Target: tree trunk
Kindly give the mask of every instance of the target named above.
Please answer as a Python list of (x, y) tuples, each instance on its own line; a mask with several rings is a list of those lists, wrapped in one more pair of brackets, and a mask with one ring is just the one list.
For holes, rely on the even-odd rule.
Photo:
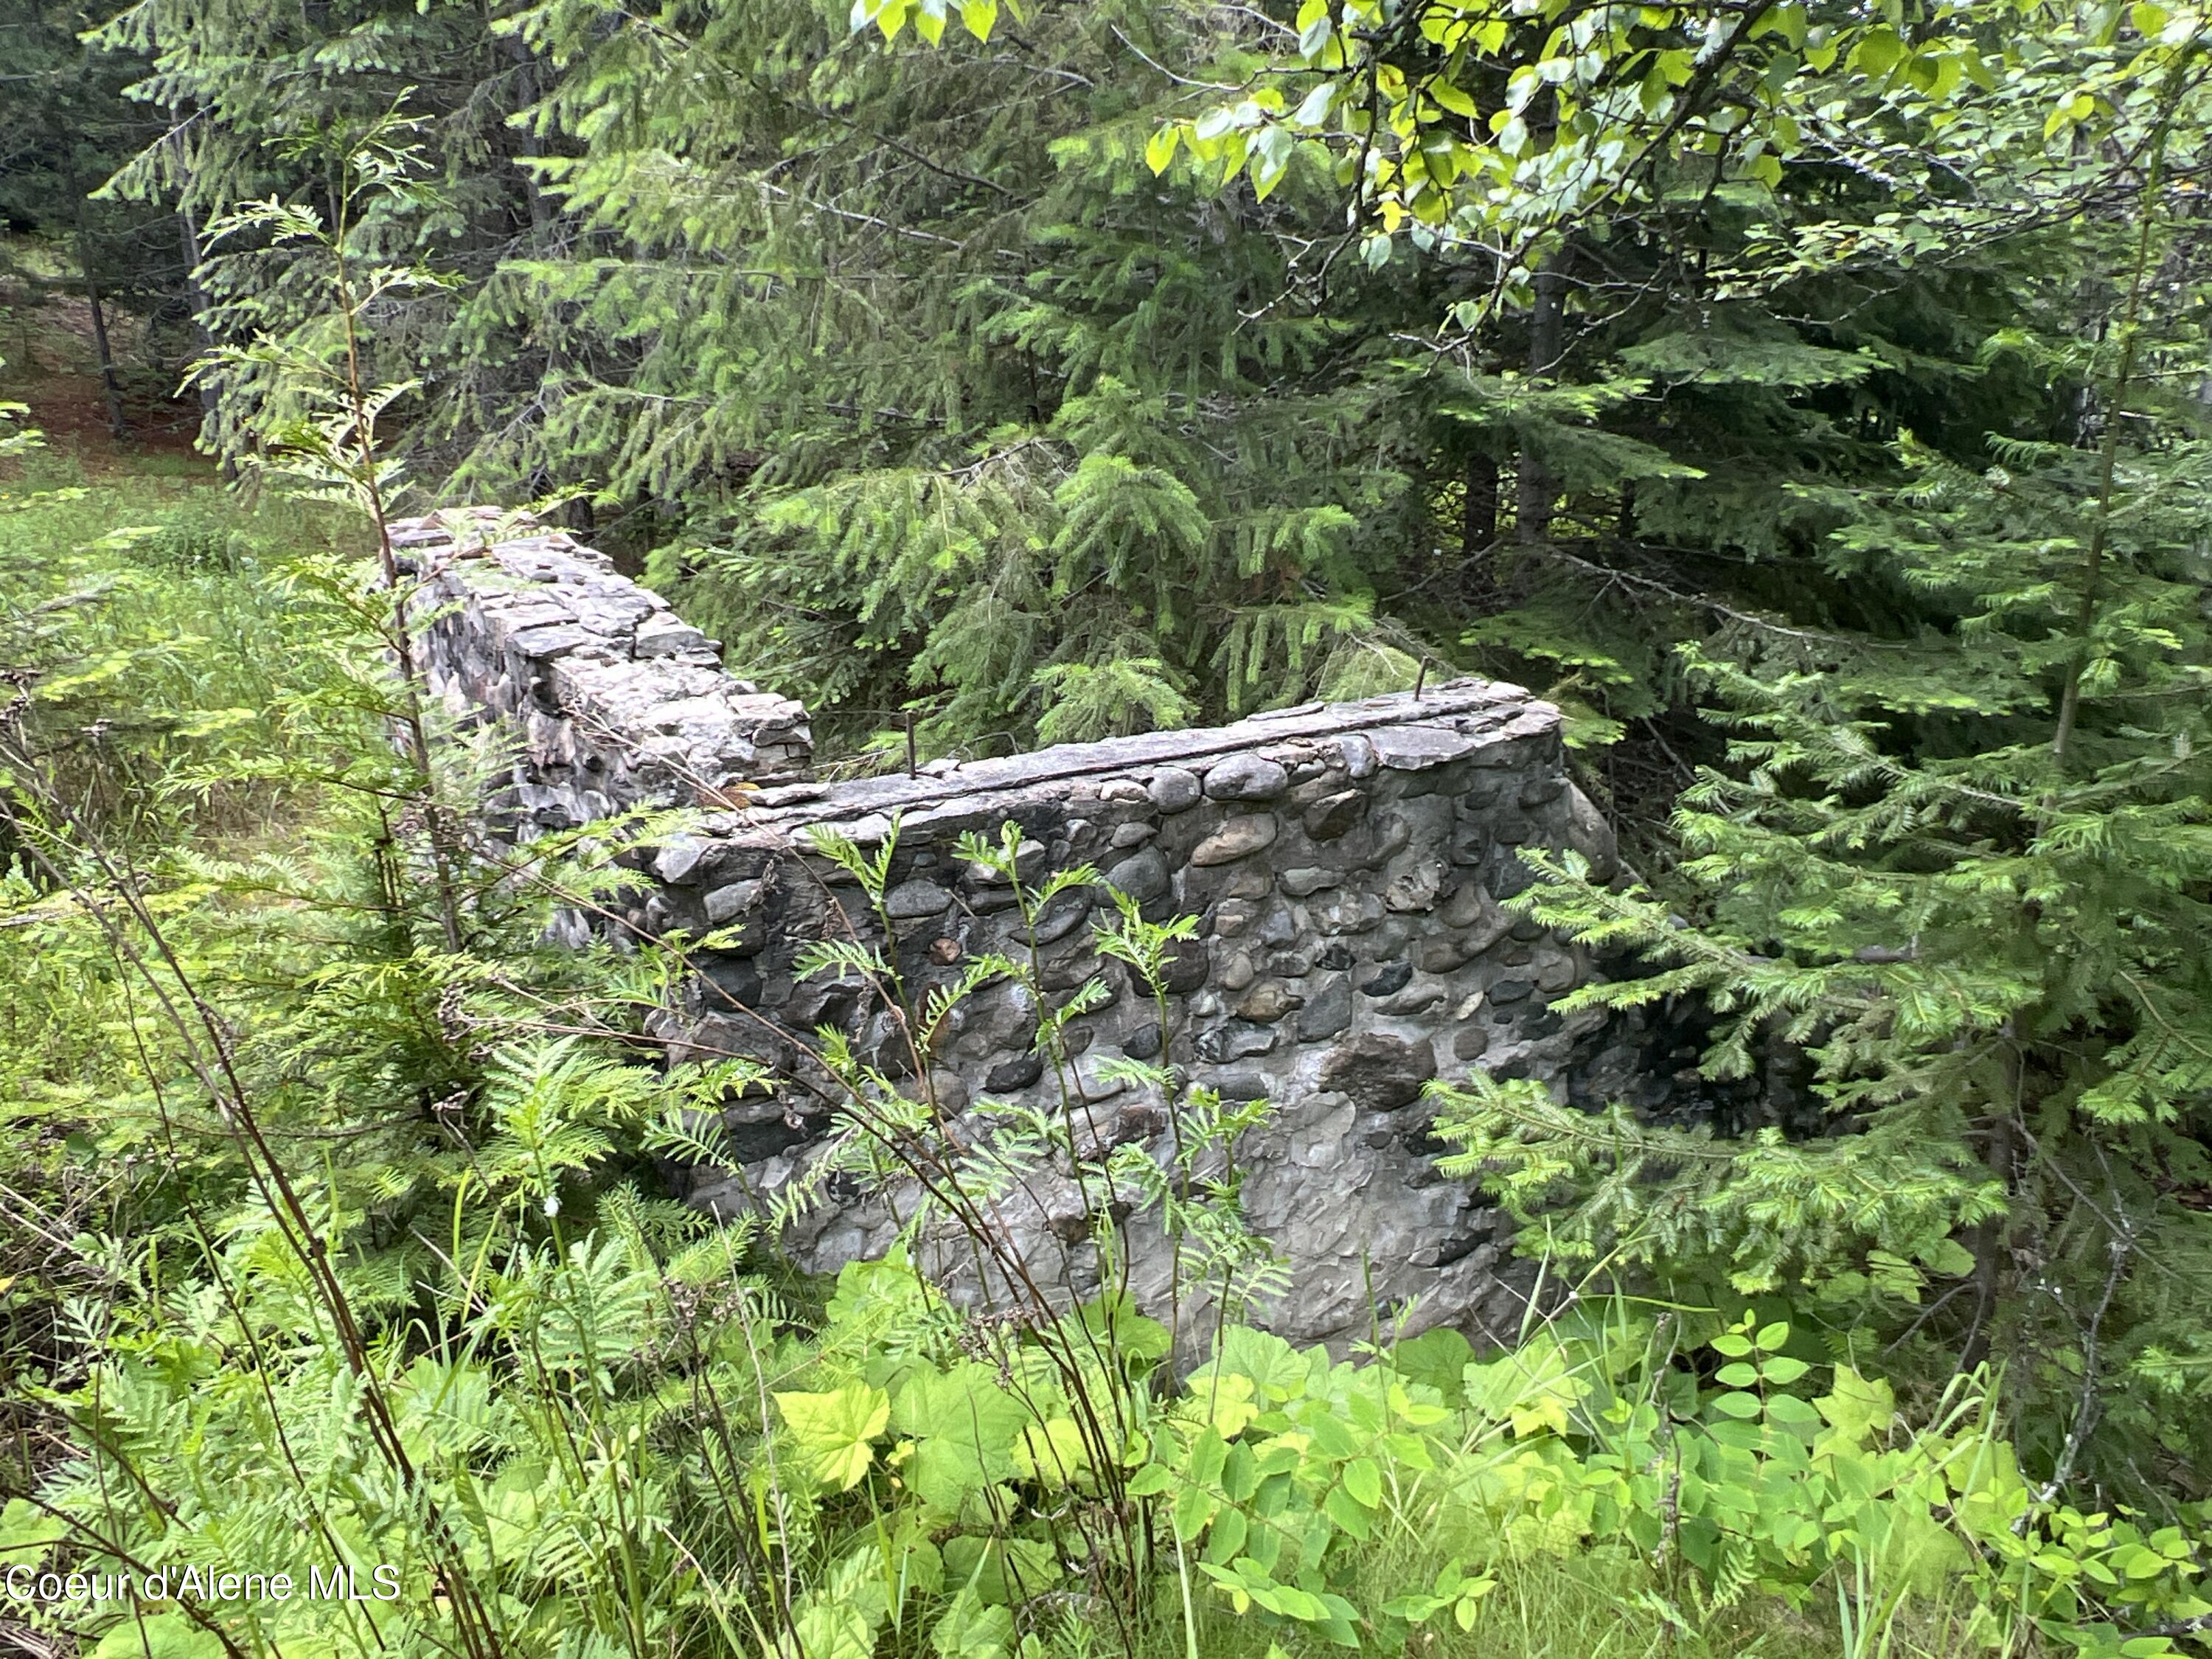
[[(1553, 380), (1563, 349), (1565, 249), (1562, 248), (1550, 256), (1535, 276), (1527, 369), (1532, 380)], [(1516, 539), (1524, 545), (1548, 540), (1559, 483), (1530, 446), (1524, 444), (1520, 453), (1516, 482)]]
[(87, 294), (112, 434), (119, 441), (128, 436), (130, 429), (125, 416), (119, 385), (114, 366), (104, 311), (97, 284), (88, 273), (86, 279)]
[[(1978, 1223), (1969, 1237), (1968, 1248), (1973, 1257), (1974, 1316), (1958, 1362), (1960, 1371), (1971, 1370), (1989, 1359), (1992, 1344), (1991, 1328), (2002, 1290), (2009, 1231), (2007, 1217), (1996, 1216)], [(2005, 1053), (2002, 1103), (1989, 1121), (1990, 1137), (1986, 1156), (1991, 1175), (2009, 1196), (2016, 1181), (2018, 1157), (2014, 1124), (2023, 1061), (2017, 1047), (2008, 1041)]]
[[(541, 95), (534, 57), (520, 33), (507, 36), (507, 47), (514, 67), (515, 95), (511, 101), (517, 115), (526, 112)], [(530, 166), (519, 166), (535, 245), (543, 246), (554, 223), (554, 212), (541, 191), (539, 173)], [(544, 142), (531, 124), (519, 126), (520, 158), (527, 161), (544, 158)]]
[(1499, 504), (1499, 470), (1494, 457), (1478, 452), (1467, 458), (1464, 476), (1465, 500), (1462, 529), (1462, 556), (1470, 567), (1485, 556), (1497, 539)]
[(121, 390), (115, 368), (103, 303), (95, 271), (91, 239), (84, 210), (85, 198), (76, 174), (73, 161), (64, 153), (63, 184), (70, 198), (76, 230), (76, 250), (92, 323), (111, 432), (118, 441), (128, 435), (129, 429), (124, 410)]
[[(190, 205), (188, 169), (180, 140), (177, 142), (178, 198), (177, 217), (185, 268), (185, 294), (195, 333), (203, 353), (211, 352), (216, 343), (206, 321), (208, 301), (197, 274), (204, 258), (196, 217)], [(203, 439), (212, 438), (219, 397), (216, 388), (204, 378), (196, 382), (197, 395), (203, 412)], [(225, 481), (234, 481), (238, 470), (227, 457), (221, 463)]]

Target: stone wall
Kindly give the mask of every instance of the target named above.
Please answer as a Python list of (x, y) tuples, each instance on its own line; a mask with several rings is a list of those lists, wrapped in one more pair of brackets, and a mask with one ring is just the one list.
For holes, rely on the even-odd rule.
[[(649, 927), (738, 930), (735, 948), (716, 951), (659, 1027), (672, 1055), (757, 1054), (791, 1083), (729, 1107), (725, 1121), (742, 1167), (689, 1180), (694, 1202), (733, 1211), (781, 1192), (817, 1154), (842, 1097), (809, 1060), (818, 1026), (837, 1026), (886, 1069), (912, 1069), (898, 1023), (862, 986), (798, 976), (799, 952), (820, 939), (882, 936), (862, 892), (805, 840), (819, 825), (874, 848), (897, 827), (886, 910), (915, 1002), (979, 952), (1035, 953), (1048, 993), (1103, 978), (1111, 998), (1068, 1027), (1071, 1073), (1063, 1080), (1032, 1048), (1034, 1013), (1018, 987), (1001, 981), (963, 1004), (930, 1061), (936, 1097), (957, 1115), (981, 1098), (1060, 1109), (1066, 1081), (1095, 1152), (1135, 1141), (1164, 1160), (1173, 1140), (1158, 1100), (1109, 1075), (1115, 1058), (1169, 1059), (1230, 1099), (1270, 1099), (1280, 1113), (1241, 1149), (1247, 1213), (1287, 1256), (1295, 1287), (1267, 1322), (1296, 1340), (1352, 1339), (1419, 1298), (1415, 1326), (1443, 1320), (1510, 1331), (1520, 1304), (1498, 1276), (1505, 1238), (1497, 1217), (1434, 1170), (1423, 1085), (1483, 1069), (1557, 1081), (1607, 1060), (1600, 1018), (1563, 1018), (1547, 1006), (1589, 972), (1575, 951), (1499, 904), (1528, 881), (1520, 848), (1576, 845), (1602, 865), (1613, 856), (1606, 827), (1563, 776), (1559, 713), (1512, 686), (1459, 682), (1427, 693), (1281, 711), (1224, 728), (1141, 736), (855, 783), (773, 787), (652, 858)], [(957, 853), (960, 836), (1019, 823), (1028, 879), (1088, 862), (1157, 919), (1188, 913), (1200, 925), (1174, 969), (1165, 1030), (1151, 998), (1092, 939), (1105, 896), (1078, 890), (1053, 901), (1030, 936), (1005, 882)], [(1065, 1169), (1009, 1194), (995, 1212), (1024, 1257), (1087, 1293), (1081, 1195)], [(840, 1194), (794, 1225), (787, 1241), (801, 1266), (822, 1270), (884, 1249), (896, 1225), (886, 1207)], [(1168, 1252), (1139, 1228), (1130, 1242), (1139, 1299), (1163, 1292)]]
[(535, 829), (570, 828), (639, 804), (715, 805), (732, 784), (788, 775), (805, 769), (812, 750), (805, 708), (723, 672), (717, 643), (676, 617), (663, 598), (617, 574), (608, 558), (559, 532), (544, 532), (528, 520), (479, 509), (395, 523), (392, 538), (404, 570), (416, 582), (410, 601), (428, 680), (463, 727), (500, 718), (516, 740), (511, 775), (486, 806), (504, 826), (526, 837)]
[[(1168, 1060), (1229, 1099), (1271, 1100), (1278, 1114), (1239, 1148), (1246, 1212), (1288, 1258), (1293, 1289), (1267, 1318), (1297, 1340), (1352, 1340), (1413, 1305), (1414, 1323), (1510, 1332), (1521, 1306), (1501, 1273), (1506, 1236), (1498, 1217), (1435, 1170), (1424, 1085), (1473, 1071), (1543, 1079), (1568, 1098), (1625, 1082), (1650, 1059), (1651, 1032), (1550, 1007), (1592, 964), (1499, 902), (1528, 884), (1522, 848), (1576, 847), (1603, 869), (1614, 859), (1610, 832), (1565, 775), (1559, 712), (1516, 687), (1463, 680), (1413, 695), (1277, 711), (1219, 729), (1146, 735), (837, 784), (788, 778), (807, 758), (805, 711), (720, 672), (713, 645), (566, 535), (535, 533), (483, 546), (489, 517), (404, 526), (401, 539), (428, 585), (422, 602), (432, 678), (459, 713), (510, 720), (523, 742), (498, 810), (540, 824), (585, 821), (644, 799), (706, 805), (694, 831), (638, 855), (626, 918), (639, 933), (716, 936), (678, 1000), (652, 1023), (673, 1065), (732, 1053), (762, 1058), (781, 1081), (725, 1108), (732, 1169), (670, 1172), (690, 1201), (726, 1213), (770, 1201), (809, 1172), (834, 1133), (842, 1098), (816, 1058), (823, 1028), (842, 1030), (866, 1059), (911, 1077), (910, 1047), (894, 1012), (863, 986), (799, 975), (800, 953), (818, 940), (883, 934), (861, 892), (806, 839), (819, 826), (874, 848), (893, 836), (889, 941), (918, 1001), (981, 951), (1033, 952), (1048, 995), (1100, 979), (1109, 997), (1066, 1028), (1066, 1076), (1032, 1048), (1036, 1012), (1003, 980), (965, 1002), (923, 1061), (943, 1109), (971, 1124), (983, 1101), (1061, 1107), (1066, 1084), (1089, 1156), (1136, 1144), (1164, 1161), (1173, 1139), (1159, 1100), (1111, 1075), (1115, 1059)], [(1191, 915), (1199, 930), (1176, 957), (1166, 1018), (1093, 939), (1104, 895), (1073, 890), (1024, 927), (1007, 884), (957, 852), (961, 835), (1020, 825), (1024, 879), (1089, 863), (1156, 919)], [(1089, 1293), (1080, 1194), (1065, 1166), (1009, 1193), (994, 1214), (1024, 1260), (1078, 1294)], [(825, 1270), (886, 1248), (904, 1205), (835, 1181), (785, 1238), (801, 1267)], [(1132, 1280), (1141, 1301), (1164, 1294), (1168, 1249), (1133, 1222)]]

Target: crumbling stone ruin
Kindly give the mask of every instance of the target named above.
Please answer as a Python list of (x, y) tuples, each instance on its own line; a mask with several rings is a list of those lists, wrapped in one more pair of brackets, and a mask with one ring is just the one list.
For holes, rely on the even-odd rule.
[[(1649, 1038), (1549, 1005), (1593, 972), (1578, 951), (1500, 904), (1528, 883), (1522, 848), (1577, 848), (1602, 872), (1615, 860), (1610, 831), (1565, 775), (1559, 712), (1516, 686), (1464, 680), (1412, 694), (1274, 711), (1217, 729), (1148, 734), (839, 783), (808, 781), (805, 710), (720, 672), (713, 645), (566, 535), (534, 533), (472, 551), (446, 520), (404, 526), (408, 556), (422, 574), (431, 682), (458, 712), (506, 719), (515, 734), (514, 773), (490, 804), (517, 827), (582, 823), (644, 800), (703, 806), (695, 828), (641, 857), (627, 921), (641, 933), (736, 931), (653, 1024), (672, 1062), (730, 1052), (761, 1056), (786, 1083), (729, 1105), (725, 1123), (737, 1166), (678, 1176), (690, 1202), (726, 1212), (769, 1201), (804, 1174), (831, 1128), (839, 1097), (809, 1066), (817, 1028), (834, 1025), (889, 1068), (898, 1065), (896, 1018), (862, 987), (795, 973), (810, 942), (882, 932), (859, 889), (807, 842), (817, 825), (872, 847), (895, 834), (889, 941), (918, 997), (981, 951), (1035, 951), (1048, 992), (1103, 976), (1112, 995), (1068, 1028), (1076, 1103), (1098, 1146), (1168, 1144), (1162, 1109), (1109, 1073), (1114, 1057), (1168, 1058), (1230, 1099), (1269, 1099), (1279, 1111), (1240, 1149), (1246, 1212), (1287, 1257), (1293, 1286), (1267, 1320), (1297, 1341), (1355, 1340), (1410, 1309), (1409, 1329), (1444, 1322), (1509, 1334), (1521, 1304), (1501, 1274), (1506, 1229), (1465, 1185), (1437, 1174), (1423, 1086), (1482, 1070), (1545, 1080), (1565, 1095), (1574, 1078), (1627, 1073)], [(961, 835), (1020, 825), (1024, 878), (1088, 862), (1154, 917), (1195, 915), (1199, 933), (1176, 957), (1164, 1030), (1151, 996), (1094, 946), (1103, 893), (1071, 890), (1025, 927), (1004, 878), (959, 854)], [(927, 1063), (945, 1109), (1059, 1099), (1019, 987), (999, 982), (967, 1002)], [(999, 1215), (1020, 1251), (1084, 1294), (1079, 1194), (1066, 1179), (1030, 1184)], [(882, 1200), (834, 1188), (784, 1239), (799, 1266), (823, 1271), (888, 1247), (896, 1224)], [(1162, 1280), (1164, 1252), (1133, 1237), (1129, 1249), (1139, 1299)]]
[(611, 561), (561, 532), (499, 534), (517, 526), (492, 509), (397, 522), (392, 536), (401, 568), (417, 581), (410, 610), (422, 619), (420, 642), (425, 672), (464, 727), (500, 719), (521, 739), (511, 781), (486, 803), (489, 811), (548, 827), (586, 823), (650, 799), (710, 802), (722, 787), (803, 773), (813, 748), (803, 706), (723, 672), (717, 643), (677, 617), (663, 598), (615, 573)]

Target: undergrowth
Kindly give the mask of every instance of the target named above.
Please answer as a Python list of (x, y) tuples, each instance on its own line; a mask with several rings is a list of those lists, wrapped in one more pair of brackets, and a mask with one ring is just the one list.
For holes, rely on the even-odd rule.
[[(111, 826), (137, 844), (154, 846), (206, 835), (236, 843), (283, 823), (282, 781), (244, 764), (293, 747), (287, 728), (304, 698), (339, 675), (328, 620), (295, 585), (302, 556), (330, 550), (337, 526), (331, 514), (272, 494), (252, 501), (223, 487), (204, 460), (157, 453), (139, 457), (131, 471), (89, 473), (72, 455), (35, 452), (0, 467), (0, 609), (9, 666), (44, 664), (39, 691), (55, 781), (82, 808), (108, 820), (119, 812), (136, 821)], [(197, 768), (196, 788), (175, 771)]]

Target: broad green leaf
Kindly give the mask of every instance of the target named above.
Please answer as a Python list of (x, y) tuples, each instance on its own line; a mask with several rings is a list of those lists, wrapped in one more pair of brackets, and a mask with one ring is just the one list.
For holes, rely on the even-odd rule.
[(1971, 1252), (1955, 1239), (1946, 1237), (1929, 1249), (1920, 1253), (1920, 1260), (1931, 1273), (1943, 1277), (1962, 1277), (1974, 1270), (1975, 1262)]
[(1479, 109), (1474, 99), (1459, 87), (1438, 78), (1428, 83), (1427, 90), (1430, 96), (1443, 110), (1473, 120), (1479, 115)]
[(1907, 56), (1908, 49), (1894, 30), (1886, 26), (1871, 30), (1860, 42), (1852, 54), (1853, 65), (1869, 76), (1877, 79), (1884, 78)]
[(1243, 1510), (1231, 1506), (1224, 1508), (1215, 1518), (1207, 1535), (1205, 1559), (1221, 1563), (1232, 1559), (1243, 1550), (1249, 1534), (1249, 1523)]
[(1206, 1413), (1209, 1425), (1214, 1433), (1226, 1440), (1242, 1432), (1261, 1413), (1261, 1406), (1254, 1400), (1255, 1385), (1249, 1377), (1237, 1373), (1210, 1377), (1199, 1389), (1196, 1396)]
[(1468, 1406), (1488, 1418), (1509, 1421), (1516, 1439), (1548, 1431), (1563, 1434), (1570, 1426), (1571, 1409), (1588, 1394), (1588, 1382), (1571, 1373), (1566, 1352), (1553, 1340), (1536, 1340), (1498, 1361), (1468, 1366), (1464, 1373)]
[(68, 1535), (68, 1522), (46, 1514), (23, 1498), (11, 1498), (0, 1511), (0, 1570), (14, 1564), (33, 1567), (43, 1559), (47, 1547)]
[(902, 1478), (924, 1501), (947, 1513), (957, 1512), (965, 1498), (1021, 1474), (1014, 1449), (1035, 1419), (1022, 1401), (1000, 1387), (994, 1370), (973, 1361), (962, 1361), (946, 1373), (927, 1369), (908, 1376), (891, 1403), (891, 1424), (915, 1442), (913, 1453), (902, 1468)]
[(107, 1632), (96, 1646), (89, 1650), (90, 1659), (222, 1659), (225, 1650), (216, 1635), (197, 1626), (180, 1611), (168, 1611), (138, 1619), (127, 1618)]
[(1886, 1381), (1864, 1378), (1848, 1364), (1836, 1364), (1831, 1392), (1812, 1402), (1844, 1443), (1853, 1446), (1864, 1445), (1869, 1436), (1887, 1427), (1895, 1414), (1893, 1391)]
[(1075, 1313), (1079, 1325), (1107, 1353), (1121, 1360), (1148, 1364), (1166, 1357), (1172, 1340), (1164, 1325), (1142, 1313), (1126, 1292), (1112, 1291), (1083, 1304)]
[(1796, 1428), (1816, 1429), (1820, 1420), (1814, 1406), (1795, 1395), (1777, 1393), (1766, 1400), (1766, 1413), (1771, 1420)]
[(995, 27), (1000, 9), (998, 0), (962, 0), (960, 9), (963, 24), (977, 41), (988, 42)]
[(1304, 129), (1319, 128), (1327, 122), (1339, 90), (1335, 82), (1324, 80), (1309, 90), (1291, 118), (1293, 125)]
[(1413, 1382), (1424, 1383), (1437, 1389), (1449, 1405), (1463, 1404), (1466, 1368), (1474, 1359), (1474, 1350), (1468, 1338), (1456, 1330), (1440, 1326), (1395, 1346), (1389, 1353), (1389, 1363), (1400, 1376)]
[(865, 1476), (874, 1457), (872, 1442), (884, 1432), (890, 1417), (890, 1400), (882, 1390), (857, 1382), (828, 1393), (779, 1393), (774, 1395), (793, 1441), (808, 1455), (818, 1479), (830, 1491), (849, 1490)]
[(1195, 1540), (1221, 1510), (1221, 1501), (1203, 1486), (1195, 1482), (1186, 1482), (1181, 1487), (1170, 1509), (1170, 1515), (1176, 1537), (1186, 1540)]
[(1363, 1457), (1353, 1460), (1345, 1466), (1342, 1477), (1345, 1487), (1355, 1500), (1364, 1508), (1371, 1510), (1378, 1507), (1382, 1498), (1383, 1484), (1380, 1468), (1372, 1459)]
[(1025, 1478), (1050, 1486), (1065, 1485), (1086, 1467), (1087, 1449), (1079, 1427), (1071, 1417), (1054, 1417), (1042, 1424), (1026, 1424), (1012, 1450), (1016, 1468)]
[(1157, 1495), (1170, 1489), (1177, 1484), (1175, 1473), (1165, 1464), (1155, 1462), (1146, 1464), (1129, 1479), (1126, 1489), (1129, 1496), (1139, 1498)]
[(977, 1598), (988, 1606), (1005, 1606), (1024, 1601), (1052, 1589), (1063, 1576), (1058, 1558), (1049, 1545), (1036, 1540), (957, 1536), (946, 1540), (941, 1547), (947, 1584), (972, 1587)]
[(1219, 1485), (1230, 1450), (1223, 1437), (1209, 1426), (1200, 1431), (1194, 1439), (1188, 1454), (1185, 1474), (1188, 1481), (1210, 1488)]
[(1367, 1510), (1362, 1507), (1342, 1484), (1330, 1486), (1324, 1498), (1324, 1509), (1329, 1518), (1352, 1537), (1363, 1540), (1370, 1537), (1372, 1528), (1370, 1517)]
[(1203, 1397), (1208, 1378), (1216, 1374), (1240, 1376), (1249, 1379), (1255, 1391), (1253, 1398), (1271, 1404), (1287, 1401), (1304, 1393), (1310, 1368), (1309, 1362), (1281, 1338), (1242, 1327), (1230, 1327), (1222, 1334), (1215, 1360), (1194, 1372), (1189, 1384), (1193, 1395)]
[(932, 1632), (932, 1650), (943, 1659), (1004, 1659), (1014, 1635), (1013, 1615), (1005, 1605), (987, 1605), (973, 1588), (963, 1586), (938, 1621)]

